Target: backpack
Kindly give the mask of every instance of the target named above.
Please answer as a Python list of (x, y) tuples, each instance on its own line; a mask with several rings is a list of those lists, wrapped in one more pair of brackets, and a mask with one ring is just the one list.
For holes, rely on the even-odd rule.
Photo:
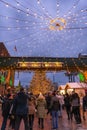
[(52, 109), (56, 111), (60, 110), (60, 104), (58, 99), (57, 101), (53, 101), (53, 105)]

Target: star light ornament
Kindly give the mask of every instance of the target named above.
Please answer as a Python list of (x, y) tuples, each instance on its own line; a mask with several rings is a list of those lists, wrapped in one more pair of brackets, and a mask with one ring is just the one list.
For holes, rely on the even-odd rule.
[(63, 30), (66, 26), (66, 20), (62, 18), (56, 18), (52, 20), (50, 20), (50, 22), (49, 29), (52, 30)]

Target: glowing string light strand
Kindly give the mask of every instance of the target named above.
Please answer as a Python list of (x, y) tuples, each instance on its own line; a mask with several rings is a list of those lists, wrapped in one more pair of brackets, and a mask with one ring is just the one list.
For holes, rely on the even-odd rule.
[[(58, 26), (59, 22), (55, 22), (57, 23), (57, 27), (60, 26), (59, 24)], [(37, 30), (38, 25), (35, 25), (36, 27)], [(56, 35), (59, 35), (57, 32)], [(66, 30), (70, 30), (72, 29), (68, 29)], [(31, 28), (33, 25), (32, 23)], [(49, 32), (53, 32), (51, 31), (49, 31)], [(62, 35), (64, 34), (63, 32)], [(43, 29), (42, 27), (41, 29)], [(33, 28), (32, 30), (34, 30)], [(40, 23), (41, 23), (41, 22), (40, 21)], [(68, 22), (67, 21), (67, 23), (68, 23)], [(30, 24), (31, 24), (31, 23), (30, 22)], [(16, 27), (17, 27), (17, 26), (16, 25)], [(72, 28), (72, 27), (71, 26), (71, 28)], [(65, 29), (65, 28), (64, 27), (64, 29)], [(75, 29), (75, 28), (74, 27), (74, 29)], [(80, 27), (80, 29), (81, 29), (81, 28)], [(48, 38), (49, 38), (49, 37), (48, 36)], [(47, 32), (48, 32), (48, 31), (47, 31)]]
[(63, 17), (66, 17), (67, 15), (71, 15), (72, 10), (76, 8), (78, 5), (80, 1), (81, 0), (75, 0), (74, 4), (72, 6), (67, 12), (68, 13), (65, 13)]
[[(37, 10), (34, 12), (38, 12), (37, 11), (41, 14), (43, 14), (48, 20), (49, 16), (46, 15), (45, 12), (41, 12), (41, 8), (40, 11), (38, 7), (37, 9), (35, 5), (31, 6), (33, 5), (29, 3), (31, 2), (25, 0), (25, 4), (26, 2), (28, 6), (29, 4), (31, 8), (32, 6), (32, 10)], [(43, 11), (43, 8), (42, 9)]]
[[(0, 28), (10, 28), (10, 29), (14, 29), (15, 28), (17, 29), (19, 28), (19, 29), (26, 29), (27, 27), (32, 27), (33, 28), (32, 25), (27, 25), (27, 26), (0, 26)], [(33, 24), (33, 26), (35, 25), (35, 26), (37, 26), (37, 27), (41, 27), (44, 23), (43, 24), (41, 23), (41, 24), (38, 24), (37, 25), (35, 23), (32, 23)], [(41, 24), (42, 24), (42, 25)]]
[[(72, 22), (73, 23), (74, 21), (74, 23), (78, 21), (81, 23), (81, 22), (85, 22), (86, 17), (87, 15), (83, 13), (86, 13), (86, 9), (82, 10), (82, 8), (80, 11), (75, 13), (76, 14), (73, 14), (69, 17), (67, 17), (67, 23), (71, 23)], [(81, 21), (82, 18), (84, 21)], [(77, 19), (80, 18), (80, 20)]]
[[(84, 10), (82, 9), (73, 14), (66, 18), (68, 19), (72, 19), (80, 17), (80, 18), (82, 17), (78, 15), (83, 15), (83, 13), (86, 13), (86, 10), (85, 8)], [(87, 16), (86, 14), (84, 15)]]
[(60, 8), (59, 0), (57, 0), (57, 6), (56, 4), (57, 10), (57, 14), (56, 16), (58, 19), (59, 15), (59, 11), (60, 13), (59, 6)]
[[(48, 18), (44, 15), (43, 17), (42, 13), (41, 15), (39, 10), (39, 12), (35, 13), (37, 12), (31, 9), (29, 8), (31, 7), (27, 8), (25, 7), (27, 6), (25, 6), (18, 1), (17, 0), (13, 0), (20, 5), (20, 6), (24, 8), (25, 9), (27, 10), (25, 10), (27, 14), (28, 13), (32, 13), (31, 14), (33, 13), (34, 15), (36, 13), (36, 15), (44, 19), (45, 17), (45, 19)], [(31, 11), (32, 12), (30, 12), (30, 11)]]
[[(38, 33), (39, 31), (40, 33), (40, 30), (36, 30), (34, 33), (34, 31), (30, 33), (22, 35), (22, 36), (11, 40), (5, 41), (4, 42), (6, 43), (15, 41), (22, 40), (24, 38), (28, 37), (28, 39), (30, 35), (34, 34), (34, 35)], [(43, 29), (43, 31), (44, 31), (44, 30)]]
[(87, 26), (83, 27), (70, 27), (64, 28), (68, 30), (75, 29), (87, 29)]
[(49, 19), (52, 19), (52, 17), (46, 9), (42, 3), (41, 0), (37, 0), (37, 4), (40, 5), (40, 6), (45, 13), (47, 17), (48, 16)]
[[(11, 4), (8, 3), (2, 0), (0, 0), (0, 2), (1, 2), (6, 5), (10, 6), (11, 8), (15, 9), (19, 12), (21, 12), (27, 15), (28, 17), (28, 15), (34, 17), (36, 17), (42, 19), (42, 16), (38, 16), (35, 12), (35, 14), (31, 13), (28, 12), (27, 14), (26, 11), (25, 11), (22, 9), (16, 7)], [(48, 18), (43, 18), (46, 19)]]
[[(43, 23), (45, 23), (45, 22), (42, 21), (42, 22), (40, 21), (41, 22), (37, 21), (33, 22), (33, 20), (31, 21), (27, 19), (27, 20), (15, 18), (16, 17), (11, 17), (3, 15), (0, 14), (0, 17), (3, 18), (10, 20), (14, 20), (16, 23), (20, 22), (28, 24), (28, 23), (31, 24), (29, 23), (36, 24), (40, 24), (41, 25)], [(46, 19), (46, 25), (47, 24), (47, 20)]]

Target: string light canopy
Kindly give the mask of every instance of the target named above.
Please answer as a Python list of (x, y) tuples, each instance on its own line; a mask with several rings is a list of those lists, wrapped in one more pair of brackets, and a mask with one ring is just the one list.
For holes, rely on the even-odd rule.
[[(0, 9), (1, 7), (0, 16), (1, 21), (0, 24), (0, 31), (1, 37), (0, 35), (0, 40), (4, 42), (8, 48), (8, 49), (12, 55), (17, 56), (24, 56), (22, 55), (31, 56), (42, 56), (59, 57), (64, 56), (62, 57), (71, 56), (77, 56), (77, 53), (86, 51), (85, 50), (87, 45), (86, 43), (87, 21), (87, 8), (85, 0), (65, 0), (67, 1), (61, 0), (55, 0), (55, 2), (52, 0), (32, 0), (32, 2), (28, 0), (23, 1), (21, 0), (0, 0)], [(79, 68), (72, 58), (73, 62), (80, 72)], [(69, 69), (66, 61), (67, 71), (69, 71)], [(81, 58), (80, 61), (85, 65)], [(4, 9), (3, 11), (1, 10)], [(13, 48), (15, 47), (16, 49)]]

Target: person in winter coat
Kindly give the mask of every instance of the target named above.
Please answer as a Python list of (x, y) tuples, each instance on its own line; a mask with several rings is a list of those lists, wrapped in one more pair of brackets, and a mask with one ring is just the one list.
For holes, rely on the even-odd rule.
[(74, 114), (74, 117), (77, 124), (81, 124), (81, 120), (80, 107), (80, 99), (77, 93), (73, 93), (71, 99), (71, 110), (72, 108), (71, 114)]
[(71, 99), (68, 93), (66, 93), (64, 99), (65, 104), (64, 102), (65, 106), (65, 107), (68, 119), (69, 121), (71, 118)]
[(85, 117), (87, 112), (87, 89), (85, 92), (85, 96), (83, 98), (83, 118), (85, 121)]
[(59, 95), (55, 95), (58, 97), (60, 105), (60, 110), (58, 112), (58, 117), (62, 117), (62, 111), (64, 108), (64, 96), (60, 94), (57, 94)]
[(53, 94), (53, 98), (52, 96), (50, 107), (51, 108), (52, 120), (52, 125), (53, 129), (57, 129), (58, 127), (58, 112), (60, 109), (60, 103), (58, 97), (56, 96), (56, 92), (54, 90)]
[(35, 113), (36, 103), (35, 98), (31, 96), (28, 101), (28, 114), (29, 120), (28, 118), (29, 122), (29, 125), (30, 129), (28, 130), (33, 130), (34, 119)]
[(45, 98), (46, 99), (47, 107), (47, 114), (49, 114), (49, 112), (51, 116), (51, 110), (50, 107), (49, 109), (50, 105), (52, 96), (52, 91), (49, 91)]
[(10, 122), (9, 123), (8, 130), (14, 130), (15, 126), (15, 114), (13, 113), (12, 112), (14, 99), (15, 95), (13, 94), (11, 94), (10, 98), (9, 98), (11, 102), (11, 107), (9, 113), (9, 118)]
[(2, 110), (3, 122), (2, 120), (1, 130), (5, 130), (7, 124), (7, 120), (9, 116), (10, 106), (11, 108), (11, 102), (10, 98), (11, 94), (7, 94), (5, 98), (3, 98), (2, 105)]
[(42, 128), (43, 130), (44, 126), (44, 120), (46, 113), (46, 108), (47, 106), (45, 98), (41, 93), (37, 99), (37, 104), (36, 109), (37, 107), (37, 112), (38, 122), (39, 128)]
[(20, 91), (17, 95), (14, 100), (13, 107), (13, 111), (16, 111), (14, 112), (16, 116), (15, 123), (15, 130), (19, 130), (20, 124), (22, 119), (23, 119), (25, 128), (25, 130), (29, 130), (28, 121), (28, 105), (27, 101), (29, 97), (26, 93), (25, 95), (24, 88), (23, 89), (21, 86)]

